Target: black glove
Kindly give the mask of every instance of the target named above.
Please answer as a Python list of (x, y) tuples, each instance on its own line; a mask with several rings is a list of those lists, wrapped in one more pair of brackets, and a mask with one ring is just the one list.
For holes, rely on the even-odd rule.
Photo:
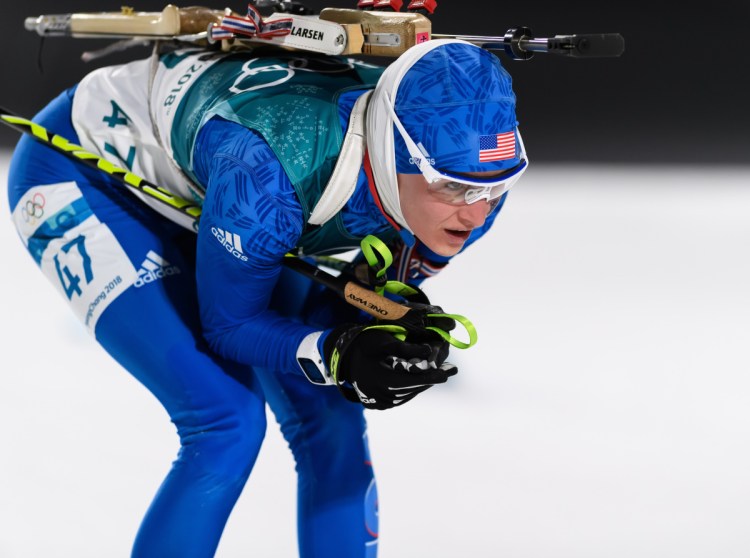
[(448, 354), (449, 344), (432, 331), (424, 331), (417, 340), (400, 341), (391, 332), (369, 325), (346, 324), (333, 330), (324, 341), (324, 356), (339, 389), (348, 400), (361, 403), (365, 408), (382, 410), (403, 404), (435, 384), (443, 383), (458, 371), (455, 366), (445, 361)]

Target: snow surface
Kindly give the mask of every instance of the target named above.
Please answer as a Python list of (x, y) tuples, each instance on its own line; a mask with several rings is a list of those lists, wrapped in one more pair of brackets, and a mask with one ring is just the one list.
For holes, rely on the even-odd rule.
[[(494, 230), (425, 287), (436, 303), (472, 318), (481, 334), (478, 346), (453, 356), (462, 371), (447, 385), (431, 390), (399, 410), (368, 413), (370, 439), (380, 493), (381, 557), (569, 558), (729, 558), (750, 556), (750, 222), (750, 168), (704, 169), (693, 167), (533, 166), (511, 196)], [(127, 557), (139, 521), (177, 451), (177, 435), (157, 401), (97, 346), (40, 273), (16, 237), (1, 195), (0, 245), (3, 263), (0, 399), (0, 558)], [(292, 459), (272, 420), (263, 453), (228, 525), (217, 557), (295, 557), (295, 481)], [(0, 155), (0, 177), (6, 182), (8, 153)]]

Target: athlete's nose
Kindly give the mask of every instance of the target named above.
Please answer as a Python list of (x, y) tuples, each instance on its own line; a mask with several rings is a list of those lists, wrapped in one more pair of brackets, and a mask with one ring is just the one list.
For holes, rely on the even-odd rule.
[(482, 199), (474, 203), (465, 205), (460, 208), (458, 215), (463, 225), (473, 228), (479, 227), (483, 225), (486, 218), (490, 211), (491, 207), (487, 200)]

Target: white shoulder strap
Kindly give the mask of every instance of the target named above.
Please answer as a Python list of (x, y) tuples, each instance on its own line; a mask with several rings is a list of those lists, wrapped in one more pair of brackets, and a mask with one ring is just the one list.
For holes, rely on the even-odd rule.
[(322, 225), (336, 215), (343, 207), (352, 195), (355, 190), (359, 173), (364, 156), (365, 144), (364, 126), (367, 103), (372, 91), (368, 91), (359, 97), (355, 103), (350, 115), (348, 127), (336, 165), (329, 181), (325, 188), (321, 197), (311, 213), (308, 223), (312, 225)]

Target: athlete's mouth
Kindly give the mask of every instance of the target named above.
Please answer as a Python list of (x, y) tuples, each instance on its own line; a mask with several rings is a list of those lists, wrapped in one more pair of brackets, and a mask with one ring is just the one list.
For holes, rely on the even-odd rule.
[(468, 239), (471, 233), (471, 230), (458, 230), (446, 229), (446, 232), (450, 235), (457, 238), (464, 240)]

